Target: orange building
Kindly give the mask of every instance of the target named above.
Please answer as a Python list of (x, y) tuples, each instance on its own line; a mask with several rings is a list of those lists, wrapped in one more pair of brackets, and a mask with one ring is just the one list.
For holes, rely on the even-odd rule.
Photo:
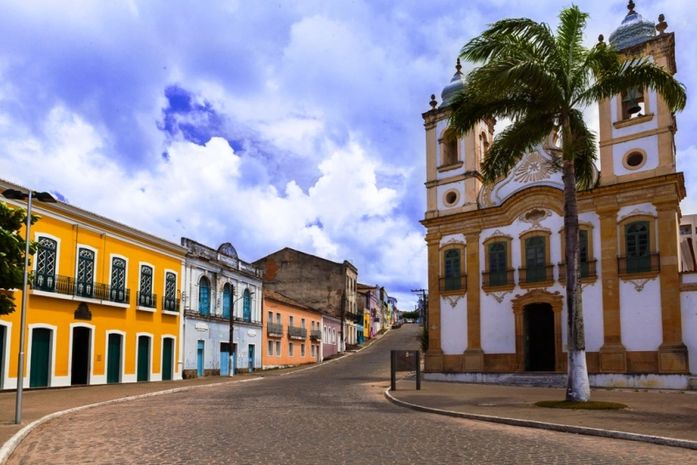
[(290, 366), (313, 363), (321, 360), (321, 325), (322, 317), (319, 311), (314, 310), (279, 293), (265, 289), (263, 289), (263, 305), (264, 311), (263, 320), (263, 340), (262, 365), (264, 369)]

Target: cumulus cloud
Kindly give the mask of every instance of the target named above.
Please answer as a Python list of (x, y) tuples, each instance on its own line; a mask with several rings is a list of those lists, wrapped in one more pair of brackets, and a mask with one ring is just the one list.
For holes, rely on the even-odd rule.
[[(426, 255), (419, 221), (425, 209), (425, 152), (421, 113), (428, 109), (429, 95), (438, 94), (452, 76), (454, 61), (462, 45), (498, 18), (526, 16), (555, 26), (561, 5), (556, 1), (491, 0), (418, 2), (352, 1), (286, 3), (221, 1), (207, 3), (123, 0), (119, 2), (6, 0), (0, 20), (5, 39), (0, 44), (0, 176), (33, 186), (53, 189), (77, 205), (177, 241), (180, 234), (213, 244), (230, 240), (248, 260), (287, 245), (338, 260), (349, 259), (359, 267), (361, 281), (385, 284), (409, 302), (411, 287), (425, 287)], [(692, 52), (692, 4), (684, 0), (637, 1), (637, 10), (652, 21), (662, 12), (676, 35), (678, 76), (691, 90), (697, 75), (697, 57)], [(682, 209), (692, 206), (697, 121), (688, 117), (697, 106), (691, 98), (684, 114), (678, 116), (678, 168), (685, 170), (689, 197)], [(592, 46), (601, 32), (607, 39), (626, 14), (625, 1), (588, 0), (580, 7), (591, 14), (585, 43)], [(588, 119), (596, 127), (597, 111), (589, 108)], [(120, 186), (105, 192), (103, 185)]]

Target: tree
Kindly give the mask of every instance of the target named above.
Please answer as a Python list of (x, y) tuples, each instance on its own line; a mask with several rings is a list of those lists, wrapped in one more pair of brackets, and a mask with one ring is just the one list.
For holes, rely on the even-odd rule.
[(566, 280), (566, 298), (568, 337), (568, 376), (566, 398), (570, 401), (589, 401), (590, 393), (586, 363), (582, 305), (578, 271), (579, 247), (577, 191), (591, 187), (597, 152), (596, 135), (586, 125), (581, 111), (585, 107), (634, 88), (649, 88), (660, 94), (671, 111), (683, 110), (686, 103), (685, 88), (668, 73), (645, 58), (623, 59), (617, 50), (603, 42), (603, 36), (593, 48), (586, 48), (582, 43), (587, 14), (572, 6), (561, 11), (556, 33), (546, 24), (524, 18), (499, 20), (462, 48), (460, 58), (481, 64), (468, 74), (463, 89), (453, 101), (450, 124), (460, 134), (467, 132), (479, 121), (489, 117), (510, 119), (512, 123), (495, 138), (484, 159), (482, 169), (485, 182), (491, 182), (508, 173), (524, 154), (554, 131), (561, 135), (561, 148), (553, 155), (563, 173)]
[[(19, 234), (21, 228), (26, 222), (26, 210), (18, 208), (14, 209), (10, 208), (4, 203), (0, 201), (0, 315), (12, 313), (15, 309), (13, 289), (21, 288), (23, 284), (24, 259), (26, 242)], [(34, 244), (30, 244), (30, 254), (34, 254), (35, 248)], [(37, 220), (33, 217), (32, 224)]]

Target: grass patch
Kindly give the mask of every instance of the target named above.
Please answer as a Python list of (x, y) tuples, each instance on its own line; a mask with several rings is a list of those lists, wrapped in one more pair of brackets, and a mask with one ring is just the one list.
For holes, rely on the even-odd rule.
[(563, 400), (564, 401), (540, 401), (535, 403), (536, 406), (546, 408), (572, 409), (585, 410), (614, 410), (627, 408), (627, 405), (621, 403), (596, 401), (580, 402), (575, 402)]

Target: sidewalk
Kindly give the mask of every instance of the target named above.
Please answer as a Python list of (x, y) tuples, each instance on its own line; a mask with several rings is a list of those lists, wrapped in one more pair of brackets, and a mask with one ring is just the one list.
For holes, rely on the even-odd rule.
[[(621, 389), (593, 389), (592, 400), (624, 403), (629, 408), (621, 410), (577, 410), (542, 408), (535, 406), (535, 402), (543, 400), (564, 400), (565, 393), (563, 389), (422, 381), (421, 391), (415, 391), (415, 380), (411, 377), (398, 381), (397, 390), (388, 392), (394, 399), (426, 409), (437, 409), (462, 414), (471, 418), (478, 415), (570, 426), (572, 428), (547, 428), (583, 433), (574, 427), (591, 428), (606, 431), (616, 431), (692, 441), (697, 449), (697, 391), (657, 391)], [(521, 424), (514, 421), (508, 424)]]

